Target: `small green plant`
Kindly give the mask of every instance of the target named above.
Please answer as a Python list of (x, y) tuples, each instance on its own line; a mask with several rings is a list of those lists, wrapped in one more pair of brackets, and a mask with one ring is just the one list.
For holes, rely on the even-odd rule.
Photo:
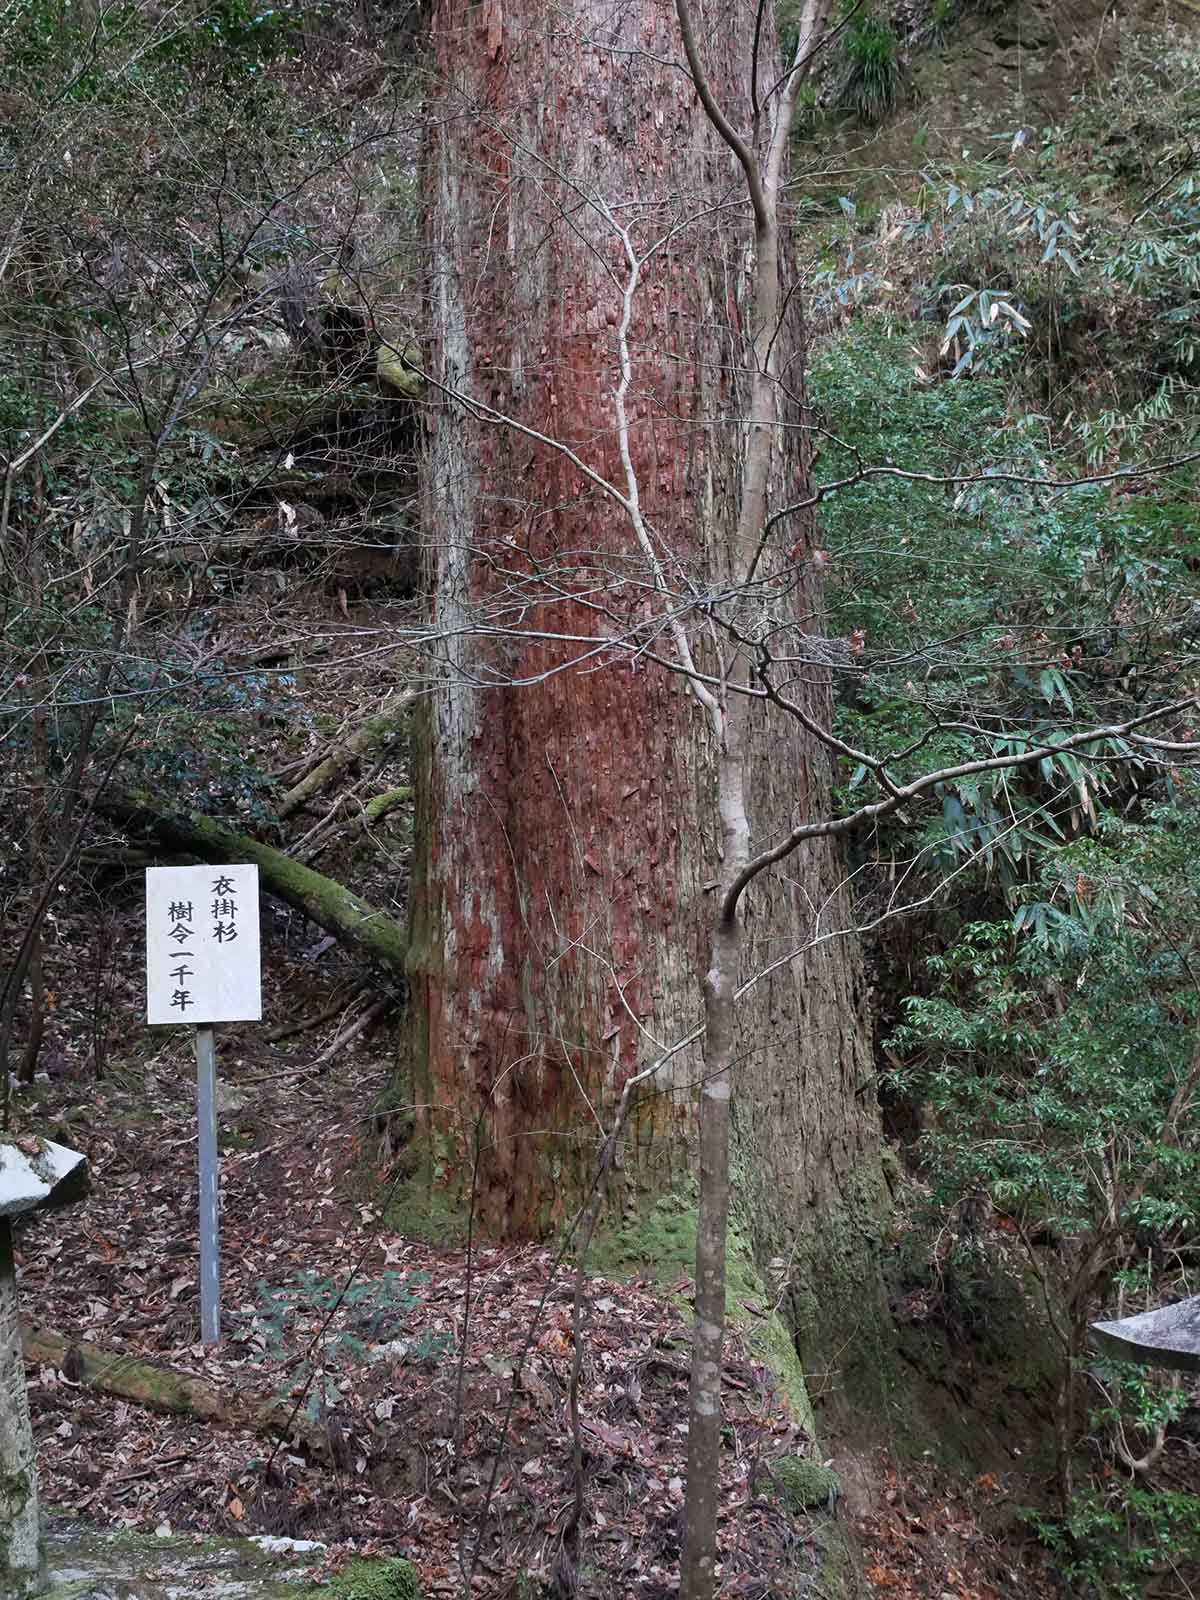
[(930, 49), (940, 49), (946, 44), (955, 13), (955, 0), (933, 0), (927, 25), (925, 31), (925, 42)]
[[(860, 463), (897, 461), (942, 483), (874, 477), (844, 487), (822, 507), (823, 540), (830, 557), (825, 599), (832, 633), (850, 642), (850, 659), (840, 694), (838, 733), (853, 748), (890, 758), (900, 782), (916, 772), (907, 751), (919, 739), (918, 760), (950, 765), (968, 754), (962, 727), (983, 716), (994, 732), (990, 754), (1010, 758), (1057, 740), (1057, 731), (1113, 720), (1114, 698), (1135, 689), (1146, 659), (1174, 661), (1180, 607), (1197, 595), (1195, 509), (1177, 490), (1114, 496), (1089, 486), (1049, 498), (1005, 476), (1070, 474), (1071, 462), (1050, 468), (1054, 446), (1043, 415), (1014, 408), (995, 374), (975, 372), (967, 382), (931, 377), (924, 350), (874, 316), (860, 316), (812, 362), (809, 390), (829, 431), (817, 464), (824, 482), (852, 476)], [(933, 880), (973, 871), (1018, 908), (1019, 890), (1035, 881), (1042, 854), (1096, 829), (1106, 811), (1125, 813), (1134, 795), (1147, 794), (1162, 770), (1129, 740), (1111, 739), (1084, 750), (1049, 753), (1022, 769), (982, 771), (943, 787), (895, 833), (874, 842), (881, 858), (896, 850)], [(1023, 918), (1040, 938), (1052, 936), (1059, 913), (1087, 916), (1062, 890), (1020, 901)], [(870, 777), (867, 766), (845, 763), (838, 803), (851, 809)], [(942, 476), (962, 455), (967, 440), (972, 481), (951, 489)], [(963, 316), (1008, 318), (990, 294), (963, 308)], [(935, 706), (941, 727), (930, 737), (924, 717)], [(925, 662), (918, 692), (911, 663)]]
[(855, 22), (846, 32), (843, 45), (846, 67), (839, 99), (841, 106), (855, 115), (864, 123), (879, 123), (893, 108), (899, 99), (903, 76), (897, 38), (888, 25), (869, 13)]
[[(339, 1278), (323, 1278), (310, 1271), (300, 1271), (282, 1285), (256, 1284), (256, 1309), (243, 1319), (252, 1361), (278, 1361), (301, 1350), (305, 1354), (288, 1368), (288, 1386), (306, 1385), (305, 1414), (315, 1423), (326, 1406), (336, 1406), (338, 1395), (333, 1370), (356, 1366), (369, 1359), (370, 1346), (397, 1341), (397, 1351), (410, 1365), (439, 1363), (452, 1347), (452, 1335), (425, 1327), (413, 1334), (410, 1320), (429, 1278), (421, 1272), (402, 1276), (388, 1270), (379, 1280), (361, 1279), (347, 1289)], [(320, 1351), (314, 1356), (314, 1341), (319, 1337)]]
[(958, 284), (949, 287), (955, 292), (967, 289), (949, 313), (940, 350), (942, 356), (952, 355), (955, 360), (952, 376), (959, 377), (976, 363), (977, 356), (998, 346), (1007, 338), (1029, 334), (1031, 323), (1016, 308), (1007, 294)]

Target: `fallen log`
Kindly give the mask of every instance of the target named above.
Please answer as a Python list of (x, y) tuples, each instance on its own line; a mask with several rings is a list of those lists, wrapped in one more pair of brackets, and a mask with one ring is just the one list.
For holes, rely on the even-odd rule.
[(71, 1341), (44, 1327), (21, 1318), (20, 1327), (25, 1362), (32, 1366), (54, 1366), (69, 1381), (170, 1414), (186, 1415), (227, 1429), (243, 1429), (277, 1438), (297, 1440), (312, 1456), (327, 1462), (333, 1458), (329, 1431), (308, 1417), (294, 1399), (243, 1392), (222, 1394), (214, 1385), (191, 1374), (82, 1341)]
[(389, 696), (378, 711), (367, 719), (307, 775), (280, 799), (276, 809), (280, 818), (285, 818), (298, 809), (334, 779), (346, 766), (378, 748), (397, 732), (414, 699), (412, 691), (404, 690)]
[(258, 865), (262, 889), (300, 911), (344, 945), (400, 978), (404, 973), (407, 942), (405, 929), (395, 919), (364, 901), (341, 884), (259, 841), (232, 831), (199, 812), (173, 813), (165, 803), (144, 795), (135, 797), (107, 789), (95, 803), (95, 812), (120, 825), (129, 835), (152, 838), (172, 850), (218, 864), (248, 862)]

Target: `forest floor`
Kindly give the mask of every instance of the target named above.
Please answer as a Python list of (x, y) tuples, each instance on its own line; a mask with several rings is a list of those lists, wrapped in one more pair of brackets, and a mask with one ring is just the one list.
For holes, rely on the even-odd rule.
[[(354, 1555), (405, 1555), (417, 1565), (426, 1597), (480, 1593), (667, 1600), (676, 1593), (686, 1447), (689, 1281), (587, 1279), (579, 1402), (585, 1493), (576, 1590), (565, 1584), (558, 1551), (576, 1499), (569, 1394), (574, 1347), (574, 1267), (545, 1248), (439, 1247), (400, 1236), (388, 1223), (391, 1175), (379, 1169), (373, 1109), (392, 1071), (391, 1012), (349, 1043), (336, 1041), (384, 995), (323, 930), (263, 897), (264, 1022), (218, 1028), (221, 1177), (222, 1344), (199, 1343), (195, 1092), (190, 1030), (144, 1027), (142, 863), (98, 827), (90, 895), (63, 895), (49, 918), (47, 1024), (40, 1081), (15, 1093), (14, 1131), (40, 1131), (88, 1154), (93, 1190), (85, 1206), (39, 1219), (18, 1237), (23, 1315), (67, 1341), (192, 1375), (221, 1399), (280, 1397), (296, 1409), (296, 1428), (272, 1434), (191, 1414), (166, 1414), (77, 1381), (71, 1362), (30, 1365), (29, 1382), (44, 1505), (57, 1516), (173, 1538), (267, 1534), (323, 1543), (322, 1572)], [(836, 1507), (797, 1517), (784, 1507), (772, 1467), (813, 1447), (766, 1367), (733, 1335), (727, 1348), (721, 1544), (723, 1596), (827, 1595), (822, 1564), (837, 1519), (861, 1553), (862, 1592), (906, 1600), (993, 1600), (1042, 1587), (1013, 1511), (1025, 1496), (1017, 1471), (951, 1475), (926, 1456), (898, 1460), (872, 1442), (838, 1454), (847, 1492)], [(293, 767), (313, 764), (383, 693), (369, 667), (317, 678), (323, 722), (299, 708), (286, 718)], [(409, 823), (400, 812), (365, 847), (341, 844), (317, 862), (402, 919)], [(271, 722), (241, 739), (244, 756), (265, 771), (279, 757)], [(377, 788), (407, 782), (403, 756), (387, 746), (368, 771)], [(324, 1023), (279, 1040), (280, 1025), (321, 1017)]]
[[(462, 1594), (464, 1561), (477, 1594), (516, 1594), (518, 1579), (550, 1582), (575, 1495), (568, 1393), (572, 1365), (574, 1269), (544, 1248), (437, 1248), (400, 1237), (385, 1224), (389, 1179), (375, 1170), (370, 1108), (389, 1071), (386, 1034), (366, 1035), (323, 1066), (314, 1063), (339, 1021), (272, 1050), (256, 1024), (219, 1030), (223, 1343), (214, 1349), (198, 1342), (195, 1128), (189, 1032), (150, 1033), (142, 1060), (111, 1060), (101, 1081), (84, 1087), (87, 1038), (58, 1015), (50, 1078), (17, 1097), (17, 1128), (38, 1126), (88, 1154), (94, 1186), (85, 1206), (41, 1219), (18, 1238), (22, 1312), (67, 1339), (195, 1375), (220, 1395), (284, 1396), (295, 1406), (307, 1443), (147, 1408), (73, 1381), (55, 1364), (30, 1367), (29, 1380), (45, 1507), (103, 1525), (202, 1535), (262, 1533), (323, 1541), (329, 1570), (352, 1553), (409, 1556), (428, 1596)], [(802, 1519), (783, 1508), (771, 1466), (811, 1447), (767, 1370), (732, 1338), (725, 1365), (726, 1443), (721, 1531), (724, 1595), (821, 1593), (820, 1564), (831, 1517), (851, 1520), (864, 1557), (864, 1592), (936, 1600), (995, 1600), (1016, 1590), (1019, 1552), (1009, 1540), (1013, 1486), (990, 1475), (951, 1486), (932, 1465), (901, 1466), (879, 1453), (869, 1468), (881, 1492), (873, 1506), (854, 1495)], [(578, 1593), (663, 1599), (675, 1593), (685, 1461), (689, 1338), (683, 1308), (691, 1284), (587, 1280), (579, 1405), (585, 1482)], [(347, 985), (349, 969), (338, 951), (275, 951), (289, 989), (274, 1000), (280, 1015), (318, 1014)]]
[[(40, 1131), (88, 1154), (93, 1192), (84, 1206), (40, 1219), (18, 1237), (23, 1314), (67, 1341), (192, 1375), (221, 1399), (280, 1397), (296, 1409), (296, 1429), (275, 1435), (186, 1413), (167, 1414), (80, 1382), (71, 1363), (32, 1363), (28, 1374), (44, 1505), (54, 1516), (166, 1538), (268, 1534), (323, 1543), (325, 1572), (354, 1555), (405, 1555), (417, 1565), (426, 1597), (475, 1594), (666, 1600), (677, 1592), (687, 1426), (689, 1281), (587, 1279), (579, 1403), (585, 1492), (576, 1590), (567, 1585), (558, 1555), (576, 1496), (569, 1408), (575, 1271), (546, 1248), (439, 1247), (400, 1236), (388, 1223), (391, 1175), (379, 1169), (373, 1109), (392, 1071), (391, 1013), (347, 1044), (336, 1040), (384, 995), (323, 930), (265, 897), (262, 908), (265, 1022), (219, 1028), (223, 1343), (212, 1349), (199, 1343), (194, 1069), (189, 1030), (144, 1027), (142, 859), (97, 826), (90, 879), (54, 904), (46, 949), (48, 1019), (39, 1082), (15, 1093), (14, 1131)], [(784, 1507), (773, 1467), (813, 1446), (765, 1367), (733, 1334), (726, 1355), (721, 1595), (758, 1600), (800, 1594), (826, 1600), (824, 1557), (837, 1524), (861, 1553), (862, 1593), (904, 1600), (995, 1600), (1044, 1590), (1036, 1557), (1013, 1509), (1027, 1497), (1018, 1469), (952, 1473), (918, 1450), (902, 1460), (871, 1441), (835, 1451), (847, 1492), (837, 1506), (797, 1517)], [(319, 687), (321, 714), (290, 706), (285, 750), (274, 749), (275, 722), (239, 734), (244, 759), (263, 771), (285, 756), (293, 769), (314, 764), (389, 688), (369, 661), (360, 673), (298, 674), (298, 695)], [(402, 919), (410, 822), (399, 812), (364, 845), (341, 842), (315, 862)], [(402, 754), (388, 745), (366, 771), (377, 789), (408, 781)], [(283, 1041), (278, 1024), (323, 1016), (328, 1020)], [(247, 646), (266, 624), (247, 605), (243, 626)], [(362, 606), (353, 623), (365, 636), (376, 619)]]

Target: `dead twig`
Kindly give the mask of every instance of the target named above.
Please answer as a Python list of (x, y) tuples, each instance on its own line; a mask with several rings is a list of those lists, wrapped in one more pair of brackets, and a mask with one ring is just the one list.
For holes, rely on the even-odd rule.
[(366, 980), (359, 980), (349, 991), (314, 1016), (306, 1019), (276, 1027), (266, 1033), (265, 1040), (270, 1043), (276, 1043), (321, 1026), (344, 1012), (352, 1002), (360, 996), (367, 987)]
[(319, 1070), (329, 1063), (341, 1049), (367, 1030), (372, 1024), (395, 1004), (394, 996), (384, 995), (378, 998), (363, 1011), (354, 1023), (338, 1034), (328, 1047), (314, 1058), (308, 1065), (309, 1072)]

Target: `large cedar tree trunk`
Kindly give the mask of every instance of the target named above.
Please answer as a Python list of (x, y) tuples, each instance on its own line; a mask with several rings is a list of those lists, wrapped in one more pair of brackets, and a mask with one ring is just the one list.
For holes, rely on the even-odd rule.
[[(615, 9), (587, 0), (568, 13), (541, 0), (435, 0), (426, 176), (433, 374), (425, 490), (429, 572), (447, 672), (417, 731), (418, 847), (411, 901), (411, 1082), (426, 1177), (459, 1193), (475, 1173), (477, 1214), (496, 1235), (538, 1236), (572, 1215), (624, 1080), (698, 1025), (718, 869), (711, 726), (682, 679), (645, 658), (544, 637), (600, 638), (635, 629), (657, 654), (673, 654), (667, 626), (647, 627), (679, 598), (714, 593), (728, 573), (745, 400), (747, 252), (754, 244), (740, 172), (701, 114), (683, 62), (671, 0), (639, 0)], [(818, 841), (757, 883), (746, 898), (746, 973), (778, 964), (739, 1006), (735, 1171), (740, 1212), (759, 1251), (789, 1258), (797, 1324), (810, 1330), (874, 1299), (881, 1184), (862, 977), (853, 938), (832, 938), (780, 965), (780, 955), (852, 923), (835, 851)], [(696, 1043), (671, 1055), (627, 1130), (613, 1207), (637, 1207), (667, 1188), (687, 1192), (701, 1054)], [(628, 517), (560, 452), (494, 419), (499, 412), (564, 445), (624, 491), (613, 401), (627, 257), (614, 223), (628, 228), (637, 251), (679, 229), (643, 269), (631, 320), (630, 453), (671, 600), (657, 589)], [(755, 848), (830, 803), (827, 754), (786, 722), (756, 730), (748, 789)], [(745, 113), (754, 9), (705, 5), (697, 22), (713, 87), (738, 119)], [(794, 313), (779, 338), (794, 342), (781, 364), (796, 423), (803, 376)], [(806, 482), (798, 431), (782, 454), (776, 489), (792, 497)], [(828, 677), (809, 669), (802, 692), (818, 715), (828, 714)], [(703, 608), (686, 618), (702, 657), (712, 661)], [(807, 530), (781, 529), (787, 547)]]

